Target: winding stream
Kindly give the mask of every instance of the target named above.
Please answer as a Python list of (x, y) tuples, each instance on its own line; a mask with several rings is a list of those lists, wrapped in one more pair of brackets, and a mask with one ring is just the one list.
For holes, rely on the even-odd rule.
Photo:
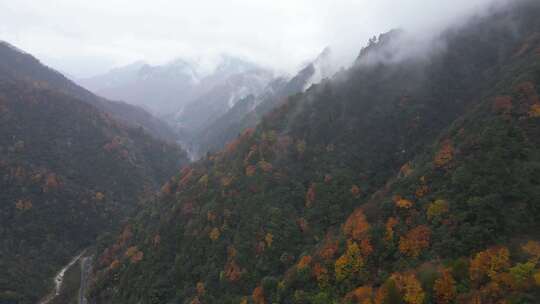
[(66, 271), (70, 268), (81, 259), (81, 258), (86, 251), (87, 250), (85, 250), (70, 260), (70, 262), (66, 265), (58, 272), (54, 278), (54, 282), (55, 286), (53, 291), (38, 303), (41, 304), (47, 304), (49, 303), (59, 295), (63, 284), (64, 278)]

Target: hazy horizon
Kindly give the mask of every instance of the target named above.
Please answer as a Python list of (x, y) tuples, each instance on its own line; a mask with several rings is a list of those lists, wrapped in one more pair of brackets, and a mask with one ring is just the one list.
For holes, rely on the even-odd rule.
[[(501, 1), (491, 0), (433, 2), (428, 0), (407, 0), (396, 6), (395, 1), (385, 0), (376, 2), (343, 0), (335, 1), (275, 1), (267, 3), (257, 3), (245, 0), (236, 0), (228, 3), (206, 0), (181, 4), (171, 1), (137, 2), (122, 0), (105, 1), (57, 0), (46, 6), (39, 2), (30, 0), (12, 1), (0, 0), (0, 38), (34, 55), (46, 64), (74, 77), (88, 77), (104, 73), (112, 68), (122, 66), (141, 60), (153, 65), (166, 63), (180, 57), (190, 60), (210, 60), (221, 54), (239, 56), (280, 72), (293, 72), (303, 63), (313, 58), (326, 47), (330, 46), (337, 60), (336, 65), (349, 65), (369, 38), (394, 28), (404, 28), (419, 33), (436, 31), (447, 26), (462, 17), (479, 12), (489, 4)], [(422, 18), (411, 18), (416, 12), (422, 12)]]

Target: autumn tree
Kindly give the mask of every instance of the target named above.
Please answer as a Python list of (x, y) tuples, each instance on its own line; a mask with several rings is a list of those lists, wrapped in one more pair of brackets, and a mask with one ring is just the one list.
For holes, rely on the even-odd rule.
[(428, 248), (430, 243), (431, 231), (428, 226), (422, 225), (411, 230), (404, 236), (400, 237), (399, 246), (400, 252), (408, 256), (413, 257), (418, 257), (423, 249)]
[(337, 282), (349, 278), (353, 274), (358, 273), (364, 265), (364, 261), (359, 247), (356, 242), (350, 242), (347, 247), (346, 251), (341, 257), (336, 260), (334, 269)]
[(454, 155), (454, 148), (452, 143), (450, 139), (443, 141), (439, 150), (436, 154), (434, 158), (434, 162), (435, 166), (439, 168), (444, 167), (453, 159)]
[(427, 216), (429, 220), (431, 220), (440, 216), (443, 214), (447, 213), (449, 211), (449, 207), (447, 201), (440, 199), (439, 199), (428, 205), (427, 212)]
[(414, 273), (410, 272), (403, 274), (393, 274), (392, 278), (396, 283), (397, 288), (400, 290), (403, 295), (403, 300), (408, 304), (421, 304), (424, 302), (425, 294), (423, 290), (420, 282)]
[(455, 284), (456, 283), (451, 273), (448, 269), (442, 269), (439, 278), (435, 281), (434, 286), (434, 291), (436, 302), (439, 304), (446, 304), (451, 303), (454, 298), (455, 298), (457, 293)]
[(360, 240), (366, 238), (370, 227), (369, 223), (367, 221), (362, 209), (356, 209), (348, 218), (344, 225), (343, 230), (345, 235), (354, 240)]
[(486, 276), (492, 279), (494, 279), (496, 275), (502, 271), (506, 270), (509, 266), (509, 250), (505, 247), (493, 247), (481, 252), (477, 253), (470, 263), (469, 273), (472, 281), (477, 283), (482, 281)]
[(252, 297), (254, 304), (265, 304), (265, 299), (264, 292), (262, 286), (258, 286), (253, 290)]
[(393, 241), (394, 235), (394, 227), (400, 222), (394, 217), (389, 217), (385, 225), (386, 230), (385, 239), (388, 243), (389, 242)]

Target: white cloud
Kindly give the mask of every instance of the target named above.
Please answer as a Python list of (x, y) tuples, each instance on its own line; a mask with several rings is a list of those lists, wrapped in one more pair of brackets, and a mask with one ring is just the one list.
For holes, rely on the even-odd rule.
[(0, 38), (34, 54), (45, 62), (71, 74), (81, 76), (104, 71), (113, 65), (121, 65), (140, 59), (155, 63), (165, 62), (177, 57), (199, 57), (214, 56), (223, 52), (242, 55), (260, 63), (282, 70), (290, 71), (303, 61), (313, 57), (327, 45), (331, 45), (335, 52), (345, 63), (353, 59), (369, 37), (396, 27), (405, 27), (420, 32), (443, 26), (496, 0), (293, 0), (199, 0), (195, 1), (169, 0), (47, 0), (0, 0)]

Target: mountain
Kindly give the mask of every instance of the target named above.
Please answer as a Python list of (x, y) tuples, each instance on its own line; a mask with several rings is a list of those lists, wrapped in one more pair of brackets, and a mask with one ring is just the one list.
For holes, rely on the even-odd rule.
[(127, 111), (118, 115), (132, 115), (149, 120), (149, 115), (131, 106), (107, 101), (76, 86), (60, 74), (42, 65), (30, 55), (18, 50), (6, 43), (1, 43), (0, 49), (0, 143), (0, 253), (0, 303), (35, 303), (52, 290), (52, 279), (56, 272), (74, 256), (93, 244), (98, 235), (116, 229), (124, 219), (136, 209), (140, 198), (153, 194), (166, 179), (177, 172), (187, 161), (186, 154), (179, 147), (154, 138), (147, 133), (147, 129), (124, 123), (111, 110)]
[(161, 66), (152, 66), (141, 62), (137, 62), (127, 66), (114, 69), (103, 75), (99, 75), (91, 78), (77, 80), (81, 85), (98, 94), (114, 100), (123, 100), (130, 103), (144, 108), (158, 116), (162, 117), (178, 110), (185, 102), (189, 101), (198, 96), (197, 85), (199, 81), (199, 72), (196, 66), (178, 58), (177, 60)]
[(176, 141), (176, 136), (173, 130), (166, 124), (140, 108), (132, 106), (123, 102), (110, 101), (95, 95), (79, 86), (74, 83), (58, 72), (40, 63), (36, 58), (29, 54), (14, 47), (8, 43), (0, 41), (0, 72), (6, 77), (34, 82), (44, 88), (51, 87), (66, 93), (91, 104), (109, 113), (116, 119), (124, 123), (134, 127), (141, 127), (154, 136), (170, 141)]
[(171, 178), (126, 227), (130, 227), (130, 237), (114, 236), (99, 245), (90, 297), (93, 303), (497, 303), (538, 303), (540, 296), (540, 245), (539, 224), (540, 164), (540, 2), (522, 0), (472, 20), (465, 25), (448, 30), (426, 44), (420, 37), (394, 31), (381, 36), (362, 50), (354, 66), (293, 97), (265, 116), (256, 128), (246, 130), (222, 151), (211, 154)]
[(178, 59), (163, 65), (153, 66), (139, 62), (123, 67), (114, 69), (105, 74), (86, 79), (80, 79), (79, 83), (92, 91), (111, 99), (123, 100), (149, 110), (184, 132), (199, 128), (226, 110), (239, 99), (250, 93), (259, 93), (272, 76), (270, 72), (248, 61), (229, 55), (221, 55), (210, 70), (205, 63)]
[(272, 80), (265, 88), (262, 92), (257, 95), (249, 95), (239, 101), (224, 114), (200, 131), (194, 136), (190, 145), (197, 155), (203, 155), (209, 151), (216, 151), (223, 148), (227, 142), (231, 141), (245, 129), (254, 127), (262, 118), (266, 114), (283, 103), (288, 96), (294, 95), (305, 91), (313, 85), (333, 75), (333, 69), (330, 58), (332, 53), (329, 48), (325, 48), (321, 54), (314, 60), (305, 66), (292, 78), (279, 77)]

